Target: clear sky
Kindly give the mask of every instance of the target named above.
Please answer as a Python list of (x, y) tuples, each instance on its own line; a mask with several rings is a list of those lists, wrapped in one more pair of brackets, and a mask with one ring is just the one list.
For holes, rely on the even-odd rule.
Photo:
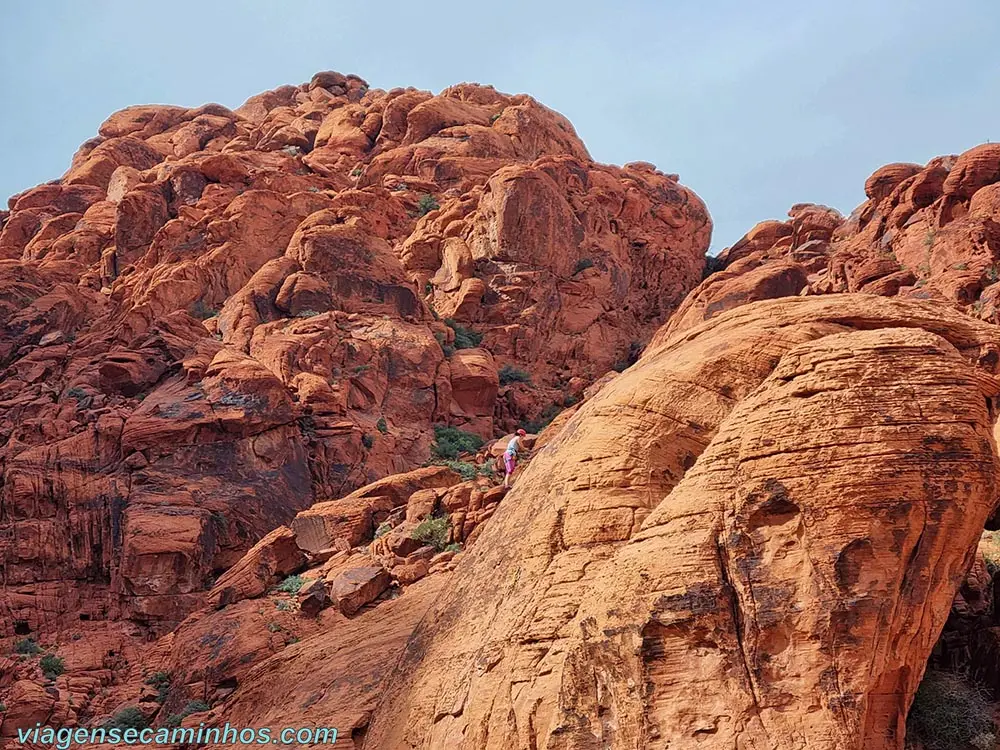
[(1000, 137), (1000, 5), (997, 0), (839, 0), (508, 0), (492, 3), (436, 1), (206, 0), (1, 0), (0, 11), (0, 193), (3, 197), (61, 175), (78, 145), (92, 135), (110, 112), (134, 103), (165, 103), (196, 106), (212, 100), (234, 108), (251, 95), (283, 84), (307, 81), (318, 69), (358, 73), (374, 87), (415, 86), (436, 91), (456, 82), (477, 81), (510, 93), (526, 92), (570, 117), (596, 160), (617, 163), (643, 159), (676, 174), (706, 201), (715, 221), (714, 251), (731, 244), (760, 219), (782, 218), (794, 202), (826, 203), (849, 213), (863, 198), (863, 181), (877, 166), (894, 161), (922, 161)]

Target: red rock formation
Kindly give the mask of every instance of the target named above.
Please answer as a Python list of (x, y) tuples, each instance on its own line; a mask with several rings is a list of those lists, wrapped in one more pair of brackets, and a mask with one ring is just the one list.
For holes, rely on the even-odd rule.
[[(825, 206), (796, 204), (785, 221), (762, 222), (703, 271), (711, 222), (698, 198), (649, 164), (595, 165), (566, 120), (531, 99), (465, 83), (440, 93), (371, 90), (361, 78), (330, 72), (250, 98), (241, 108), (137, 106), (112, 115), (78, 152), (64, 178), (13, 197), (0, 217), (0, 696), (0, 738), (34, 722), (92, 726), (131, 706), (152, 724), (333, 725), (358, 748), (800, 747), (902, 749), (906, 713), (942, 627), (933, 666), (980, 661), (987, 683), (1000, 673), (991, 574), (975, 547), (996, 500), (997, 267), (1000, 149), (989, 144), (927, 165), (889, 164), (866, 181), (866, 203), (847, 219)], [(552, 424), (528, 440), (513, 492), (494, 485), (490, 470), (514, 426)], [(457, 426), (487, 442), (446, 467), (427, 464), (438, 425)], [(37, 649), (63, 657), (60, 672)]]
[[(595, 165), (566, 119), (531, 99), (465, 83), (440, 93), (371, 89), (359, 77), (321, 72), (307, 84), (264, 92), (238, 108), (141, 106), (114, 113), (80, 149), (62, 179), (11, 197), (0, 224), (0, 648), (28, 635), (63, 652), (130, 631), (139, 639), (167, 632), (191, 612), (260, 595), (300, 560), (271, 535), (234, 569), (252, 545), (299, 513), (393, 473), (411, 471), (429, 460), (435, 424), (453, 424), (489, 439), (529, 420), (545, 419), (650, 336), (701, 277), (711, 222), (698, 197), (649, 165)], [(346, 534), (347, 545), (370, 540), (375, 526), (408, 500), (358, 499), (362, 532)], [(467, 542), (496, 506), (466, 499), (452, 538)], [(405, 560), (395, 581), (412, 582), (431, 572), (431, 561)], [(500, 382), (505, 365), (527, 372), (528, 382)], [(99, 678), (105, 688), (124, 676), (113, 664)]]

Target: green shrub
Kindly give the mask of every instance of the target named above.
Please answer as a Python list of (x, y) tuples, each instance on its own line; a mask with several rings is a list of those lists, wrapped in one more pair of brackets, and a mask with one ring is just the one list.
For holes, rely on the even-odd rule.
[(454, 460), (447, 460), (442, 463), (460, 475), (466, 481), (474, 479), (479, 473), (478, 466), (472, 463)]
[(45, 654), (40, 660), (39, 665), (45, 677), (50, 680), (54, 679), (65, 672), (65, 668), (63, 659), (54, 654)]
[(502, 113), (496, 113), (490, 117), (490, 124), (492, 124), (496, 122), (502, 115)]
[(376, 427), (381, 434), (387, 434), (389, 430), (388, 431), (387, 423), (384, 417), (380, 417), (376, 425)]
[(157, 702), (163, 704), (166, 700), (168, 696), (171, 684), (171, 675), (167, 672), (160, 671), (153, 674), (145, 680), (145, 684), (156, 688), (158, 693), (157, 698)]
[(585, 270), (594, 266), (593, 260), (589, 258), (581, 258), (575, 265), (572, 274), (574, 276)]
[(1000, 532), (996, 531), (984, 531), (979, 546), (983, 554), (986, 567), (988, 572), (991, 576), (995, 576), (1000, 569)]
[(191, 306), (190, 313), (193, 317), (203, 320), (214, 317), (218, 312), (207, 305), (200, 299)]
[(449, 520), (447, 516), (440, 516), (442, 517), (427, 519), (419, 524), (412, 534), (412, 538), (423, 542), (432, 546), (438, 551), (444, 550), (448, 543), (449, 527)]
[(280, 632), (283, 630), (282, 626), (278, 623), (274, 622), (270, 622), (267, 626), (267, 630), (272, 633)]
[(478, 347), (482, 341), (483, 335), (471, 329), (462, 326), (450, 318), (446, 318), (444, 321), (455, 333), (454, 345), (456, 349), (465, 349)]
[(364, 433), (361, 439), (363, 444), (365, 448), (369, 450), (373, 448), (375, 442), (375, 438), (372, 434)]
[(462, 453), (471, 453), (476, 451), (484, 445), (484, 440), (476, 434), (461, 430), (455, 427), (436, 425), (434, 428), (435, 440), (432, 446), (432, 453), (439, 458), (455, 460)]
[(917, 691), (907, 719), (907, 730), (908, 740), (919, 739), (928, 750), (964, 750), (970, 746), (992, 748), (996, 740), (997, 727), (992, 717), (992, 705), (985, 690), (977, 684), (956, 673), (939, 670), (928, 669)]
[(285, 578), (276, 588), (277, 591), (292, 594), (297, 594), (298, 592), (306, 582), (300, 575), (292, 575)]
[(144, 729), (148, 726), (148, 722), (139, 708), (132, 706), (121, 709), (102, 726), (106, 729), (117, 728), (123, 730), (132, 728), (138, 730)]
[(449, 544), (444, 548), (443, 552), (460, 552), (462, 549), (462, 544), (455, 542), (450, 544)]
[(362, 175), (363, 171), (360, 167), (356, 167), (351, 171), (350, 175), (353, 177), (359, 177)]
[(377, 527), (374, 533), (374, 538), (379, 538), (389, 533), (393, 528), (392, 524), (388, 521), (384, 521)]
[(0, 713), (2, 713), (6, 711), (6, 706), (4, 703), (0, 702)]
[(33, 638), (29, 637), (16, 642), (14, 646), (14, 653), (33, 656), (41, 652), (42, 649), (40, 648)]
[(192, 714), (199, 713), (210, 710), (211, 706), (203, 701), (190, 701), (185, 707), (182, 713), (186, 716)]
[(90, 406), (92, 399), (82, 387), (76, 386), (67, 390), (67, 397), (74, 398), (77, 402), (79, 408), (86, 408)]
[(169, 716), (164, 722), (164, 726), (172, 728), (180, 725), (184, 718), (192, 714), (209, 710), (211, 706), (201, 701), (190, 701), (180, 713)]
[(439, 208), (439, 205), (432, 195), (428, 194), (422, 194), (418, 200), (418, 215), (423, 216), (430, 212)]
[(530, 374), (523, 370), (507, 364), (499, 370), (499, 381), (501, 385), (507, 385), (516, 382), (531, 383), (531, 379)]
[(987, 279), (991, 282), (997, 282), (1000, 278), (1000, 271), (998, 269), (996, 264), (993, 264), (985, 270), (985, 275)]
[(569, 394), (564, 397), (563, 402), (563, 407), (569, 407), (574, 405), (580, 401), (579, 397)]

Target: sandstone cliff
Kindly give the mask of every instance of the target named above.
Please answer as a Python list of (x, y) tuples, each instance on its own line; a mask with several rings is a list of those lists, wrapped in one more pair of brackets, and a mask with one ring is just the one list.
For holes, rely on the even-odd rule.
[[(847, 218), (825, 206), (798, 204), (785, 221), (765, 221), (705, 266), (710, 224), (704, 205), (675, 178), (641, 162), (618, 168), (593, 163), (568, 121), (529, 98), (466, 83), (439, 93), (371, 89), (359, 77), (320, 72), (310, 83), (259, 94), (239, 108), (134, 107), (111, 116), (61, 180), (12, 197), (0, 234), (0, 437), (0, 703), (0, 738), (35, 723), (338, 727), (344, 748), (705, 748), (869, 750), (904, 748), (908, 714), (929, 663), (1000, 687), (1000, 634), (992, 590), (997, 561), (983, 527), (996, 528), (1000, 332), (993, 297), (1000, 259), (992, 197), (1000, 184), (1000, 150), (988, 145), (925, 165), (888, 165), (867, 180), (867, 202)], [(496, 486), (495, 460), (517, 425), (534, 431), (513, 491)], [(997, 726), (988, 715), (968, 724), (963, 747), (993, 746)]]

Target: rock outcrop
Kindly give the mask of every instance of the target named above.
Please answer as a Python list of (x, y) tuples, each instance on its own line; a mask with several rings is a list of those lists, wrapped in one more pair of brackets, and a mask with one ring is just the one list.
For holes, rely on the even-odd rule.
[[(129, 621), (160, 635), (207, 602), (206, 593), (258, 540), (316, 502), (331, 501), (384, 476), (417, 468), (429, 459), (435, 425), (454, 425), (488, 440), (523, 423), (545, 419), (652, 334), (701, 277), (712, 224), (695, 194), (648, 165), (595, 165), (567, 120), (530, 97), (465, 83), (435, 95), (411, 89), (377, 90), (357, 77), (327, 72), (298, 87), (287, 86), (253, 97), (240, 108), (140, 106), (114, 113), (80, 149), (63, 179), (14, 195), (0, 218), (0, 562), (0, 639), (48, 636), (86, 623)], [(252, 584), (226, 578), (233, 597)], [(525, 375), (509, 381), (504, 367)]]
[(638, 363), (588, 402), (536, 458), (455, 575), (449, 591), (417, 629), (375, 716), (366, 747), (634, 748), (638, 747), (901, 748), (906, 710), (996, 497), (994, 438), (996, 329), (925, 303), (838, 296), (751, 304), (652, 346)]
[[(698, 197), (650, 164), (595, 165), (567, 120), (529, 97), (464, 83), (439, 93), (372, 89), (359, 77), (323, 71), (306, 84), (260, 93), (238, 108), (137, 106), (113, 114), (78, 152), (63, 179), (13, 196), (0, 224), (0, 739), (15, 750), (17, 728), (139, 722), (160, 729), (220, 725), (333, 727), (354, 748), (903, 750), (908, 714), (928, 664), (1000, 690), (1000, 648), (992, 529), (998, 528), (996, 419), (1000, 396), (999, 283), (1000, 147), (988, 144), (956, 157), (882, 167), (865, 182), (867, 201), (848, 218), (825, 206), (796, 204), (785, 221), (764, 221), (716, 259), (704, 258), (712, 224)], [(497, 460), (517, 426), (529, 429), (513, 490), (498, 486)], [(988, 715), (973, 722), (977, 748), (1000, 734)]]

